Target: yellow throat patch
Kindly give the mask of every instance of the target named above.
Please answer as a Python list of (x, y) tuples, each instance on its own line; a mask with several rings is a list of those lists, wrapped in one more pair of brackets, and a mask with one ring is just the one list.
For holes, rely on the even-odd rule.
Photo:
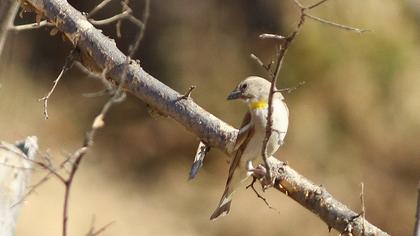
[(268, 107), (268, 103), (266, 101), (262, 100), (254, 102), (253, 102), (249, 104), (250, 109), (254, 110), (255, 109), (263, 109), (267, 107)]

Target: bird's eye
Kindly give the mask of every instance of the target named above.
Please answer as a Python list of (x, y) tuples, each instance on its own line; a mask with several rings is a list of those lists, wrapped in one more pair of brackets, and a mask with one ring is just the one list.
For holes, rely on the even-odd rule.
[(245, 90), (246, 89), (248, 85), (245, 83), (241, 85), (240, 88), (241, 90)]

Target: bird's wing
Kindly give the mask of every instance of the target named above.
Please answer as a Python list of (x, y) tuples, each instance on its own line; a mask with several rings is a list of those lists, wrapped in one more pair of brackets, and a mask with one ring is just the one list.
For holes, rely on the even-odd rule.
[(235, 170), (239, 165), (242, 155), (251, 137), (254, 132), (254, 128), (251, 122), (251, 115), (249, 111), (248, 111), (245, 116), (244, 118), (240, 129), (238, 135), (235, 145), (235, 147), (238, 147), (237, 151), (231, 164), (229, 170), (229, 174), (226, 186), (227, 189), (229, 186)]
[(251, 113), (248, 111), (245, 115), (241, 124), (234, 147), (234, 150), (238, 150), (238, 149), (247, 137), (251, 127)]
[(237, 148), (233, 161), (231, 163), (229, 170), (229, 174), (224, 192), (222, 196), (218, 206), (210, 218), (212, 221), (220, 216), (226, 214), (230, 211), (231, 195), (242, 181), (242, 180), (248, 176), (246, 170), (238, 170), (240, 163), (241, 158), (244, 151), (254, 131), (253, 126), (251, 123), (251, 115), (248, 111), (245, 116), (240, 129), (238, 135), (235, 145), (235, 148)]

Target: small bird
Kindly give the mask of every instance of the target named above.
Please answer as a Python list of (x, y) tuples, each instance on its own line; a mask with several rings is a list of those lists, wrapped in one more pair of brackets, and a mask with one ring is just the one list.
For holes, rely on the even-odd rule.
[[(262, 162), (262, 146), (266, 133), (266, 129), (268, 110), (268, 101), (271, 83), (265, 79), (257, 76), (250, 76), (238, 84), (236, 88), (231, 92), (227, 98), (229, 100), (239, 99), (243, 101), (247, 104), (249, 109), (244, 118), (238, 133), (234, 149), (236, 152), (233, 160), (230, 165), (228, 178), (224, 192), (216, 209), (209, 219), (213, 220), (229, 213), (233, 193), (244, 183), (254, 170), (253, 161)], [(267, 144), (267, 153), (268, 157), (274, 154), (282, 144), (287, 132), (289, 112), (287, 106), (281, 93), (277, 91), (273, 95), (273, 100), (272, 105), (273, 109), (272, 118), (273, 122), (272, 129), (272, 133)]]

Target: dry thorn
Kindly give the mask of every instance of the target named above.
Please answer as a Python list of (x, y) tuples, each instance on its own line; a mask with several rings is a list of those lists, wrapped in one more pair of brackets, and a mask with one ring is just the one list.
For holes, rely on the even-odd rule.
[(187, 92), (183, 95), (178, 98), (177, 101), (183, 100), (186, 99), (184, 100), (190, 99), (190, 98), (192, 91), (197, 87), (193, 85), (191, 86), (190, 86)]

